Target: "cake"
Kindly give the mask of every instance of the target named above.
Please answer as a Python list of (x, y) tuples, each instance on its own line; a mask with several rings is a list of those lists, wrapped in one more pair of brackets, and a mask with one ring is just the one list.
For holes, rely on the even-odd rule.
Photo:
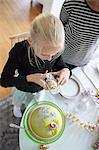
[(64, 130), (65, 125), (65, 121), (64, 116), (62, 112), (55, 104), (48, 102), (43, 102), (45, 103), (36, 104), (36, 107), (33, 106), (29, 108), (29, 109), (25, 116), (25, 120), (24, 120), (25, 122), (24, 127), (26, 131), (26, 132), (29, 136), (33, 140), (41, 144), (45, 144), (50, 143), (55, 141), (60, 137)]
[(48, 73), (46, 80), (46, 82), (48, 86), (48, 87), (51, 91), (51, 89), (56, 89), (58, 86), (57, 82), (53, 75), (50, 73)]
[(47, 81), (48, 87), (50, 89), (56, 89), (57, 87), (57, 82), (54, 80), (49, 80), (51, 81)]

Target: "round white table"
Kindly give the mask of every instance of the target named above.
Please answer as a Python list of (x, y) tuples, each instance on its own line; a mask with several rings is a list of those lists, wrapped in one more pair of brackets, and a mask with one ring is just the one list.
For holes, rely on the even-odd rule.
[[(67, 150), (92, 150), (92, 145), (95, 141), (97, 137), (97, 133), (94, 134), (79, 126), (74, 122), (74, 123), (70, 121), (66, 120), (66, 126), (63, 134), (57, 141), (53, 143), (48, 145), (48, 150)], [(50, 101), (56, 104), (65, 112), (74, 112), (75, 105), (76, 103), (76, 99), (68, 101), (67, 99), (58, 94), (57, 95), (53, 95), (48, 91), (43, 90), (38, 100), (39, 101)], [(92, 104), (90, 104), (86, 111), (80, 112), (76, 112), (76, 115), (80, 117), (80, 119), (86, 122), (96, 123), (96, 121), (99, 116), (99, 110), (93, 102)], [(19, 136), (19, 140), (20, 150), (39, 150), (39, 145), (31, 140), (29, 139), (24, 130), (25, 129), (20, 129)], [(90, 88), (96, 91), (96, 89), (90, 81), (81, 70), (74, 69), (73, 72), (74, 77), (77, 79), (79, 77), (75, 75), (79, 74), (83, 79), (80, 80), (78, 79), (79, 84), (80, 82), (81, 90), (82, 90), (85, 88)], [(20, 126), (23, 126), (23, 118), (22, 118)], [(31, 101), (28, 107), (34, 103), (35, 102)]]

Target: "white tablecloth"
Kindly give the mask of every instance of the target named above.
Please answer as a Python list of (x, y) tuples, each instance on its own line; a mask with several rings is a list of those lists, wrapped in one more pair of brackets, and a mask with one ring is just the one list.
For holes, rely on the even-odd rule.
[[(69, 122), (71, 121), (66, 120), (66, 127), (64, 132), (60, 139), (50, 145), (49, 146), (49, 150), (87, 150), (92, 150), (92, 145), (95, 141), (97, 137), (97, 134), (93, 134), (89, 132), (85, 129), (81, 128), (75, 123)], [(48, 91), (43, 90), (41, 96), (40, 96), (38, 101), (50, 101), (56, 104), (65, 112), (69, 111), (70, 112), (75, 112), (74, 110), (77, 100), (73, 100), (69, 101), (65, 98), (59, 95), (53, 95)], [(98, 110), (94, 104), (93, 102), (88, 108), (86, 111), (78, 113), (76, 111), (76, 115), (80, 117), (84, 122), (87, 122), (96, 123), (97, 118), (99, 117)], [(24, 130), (22, 129), (21, 129), (19, 134), (20, 150), (38, 150), (40, 146), (28, 138)], [(83, 72), (80, 68), (77, 68), (73, 70), (73, 74), (75, 77), (79, 82), (82, 87), (82, 90), (87, 88), (91, 88), (95, 91), (96, 90), (92, 83), (89, 81)], [(21, 122), (21, 126), (23, 126), (23, 119)], [(28, 105), (30, 106), (32, 103), (32, 102)]]

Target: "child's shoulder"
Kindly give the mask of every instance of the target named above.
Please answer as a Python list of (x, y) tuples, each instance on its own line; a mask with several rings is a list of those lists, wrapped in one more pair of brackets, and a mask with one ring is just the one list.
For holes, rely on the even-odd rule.
[(15, 47), (18, 48), (26, 48), (26, 50), (29, 45), (28, 41), (26, 40), (22, 41), (21, 41), (17, 43), (15, 43)]
[(26, 40), (16, 43), (15, 44), (11, 50), (10, 53), (11, 54), (24, 55), (27, 51), (29, 44), (27, 40)]

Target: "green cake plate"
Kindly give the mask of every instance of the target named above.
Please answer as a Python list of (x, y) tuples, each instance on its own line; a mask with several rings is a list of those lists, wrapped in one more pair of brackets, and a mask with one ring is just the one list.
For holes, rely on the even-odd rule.
[(46, 101), (42, 101), (42, 102), (35, 103), (25, 110), (23, 117), (23, 124), (25, 131), (27, 135), (31, 140), (36, 142), (40, 144), (49, 144), (56, 141), (56, 140), (60, 138), (64, 130), (65, 126), (65, 118), (64, 114), (60, 108), (55, 104), (51, 102)]

